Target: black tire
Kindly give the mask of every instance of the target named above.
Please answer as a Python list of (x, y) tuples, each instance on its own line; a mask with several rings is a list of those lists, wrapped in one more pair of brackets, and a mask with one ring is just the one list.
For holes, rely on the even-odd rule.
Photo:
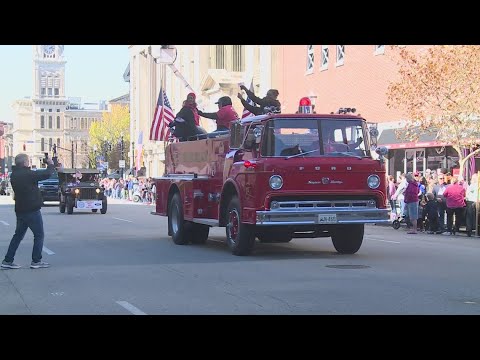
[(363, 240), (364, 232), (364, 224), (354, 224), (350, 225), (343, 225), (343, 226), (334, 228), (331, 232), (332, 241), (334, 246), (337, 251), (342, 254), (353, 254), (357, 252), (360, 248), (362, 244)]
[(175, 193), (172, 197), (169, 204), (168, 209), (168, 225), (172, 238), (173, 242), (178, 245), (185, 245), (189, 243), (191, 239), (188, 235), (187, 226), (186, 222), (184, 220), (183, 207), (179, 193)]
[(102, 208), (100, 210), (101, 214), (106, 214), (108, 205), (107, 203), (107, 199), (105, 196), (102, 201)]
[(192, 244), (205, 244), (208, 238), (209, 232), (210, 227), (206, 225), (195, 223), (191, 223), (187, 228), (187, 236)]
[(134, 195), (133, 198), (133, 202), (137, 203), (140, 202), (141, 198), (137, 195)]
[(93, 213), (97, 213), (98, 209), (93, 209), (91, 210)]
[(61, 213), (65, 213), (66, 208), (65, 203), (60, 202), (59, 207), (60, 214)]
[(241, 222), (241, 211), (240, 202), (237, 196), (233, 196), (231, 199), (227, 208), (227, 222), (226, 231), (227, 243), (233, 255), (241, 256), (248, 255), (252, 252), (255, 241), (255, 225), (245, 224)]
[(398, 220), (394, 220), (392, 223), (392, 227), (396, 230), (398, 230), (399, 229), (401, 225), (399, 221)]
[(67, 214), (73, 214), (74, 202), (74, 201), (71, 197), (67, 197), (66, 200), (66, 204)]

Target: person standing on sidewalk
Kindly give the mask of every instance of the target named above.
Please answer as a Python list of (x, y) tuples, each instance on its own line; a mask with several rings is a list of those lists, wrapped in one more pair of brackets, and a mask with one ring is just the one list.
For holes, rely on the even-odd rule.
[(407, 211), (408, 216), (410, 221), (412, 225), (412, 229), (406, 233), (408, 234), (417, 234), (417, 226), (419, 202), (418, 195), (419, 191), (418, 188), (418, 184), (412, 174), (408, 173), (405, 178), (408, 184), (404, 194), (404, 200)]
[(41, 213), (42, 200), (40, 191), (38, 187), (38, 181), (45, 180), (49, 178), (54, 171), (54, 165), (51, 158), (45, 159), (48, 165), (46, 171), (34, 171), (30, 169), (29, 164), (30, 163), (28, 155), (24, 154), (20, 154), (15, 157), (15, 168), (12, 172), (11, 178), (11, 182), (15, 197), (16, 227), (15, 233), (12, 238), (1, 267), (5, 269), (19, 269), (21, 266), (14, 263), (14, 257), (20, 243), (23, 239), (29, 227), (34, 235), (34, 242), (32, 254), (32, 261), (30, 267), (34, 269), (50, 267), (48, 263), (42, 261), (42, 254), (44, 238), (43, 220)]

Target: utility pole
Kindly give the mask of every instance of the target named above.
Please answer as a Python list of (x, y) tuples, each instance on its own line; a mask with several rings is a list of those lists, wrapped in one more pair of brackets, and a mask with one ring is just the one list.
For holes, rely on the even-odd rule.
[(73, 169), (74, 167), (74, 143), (72, 139), (71, 144), (71, 163)]

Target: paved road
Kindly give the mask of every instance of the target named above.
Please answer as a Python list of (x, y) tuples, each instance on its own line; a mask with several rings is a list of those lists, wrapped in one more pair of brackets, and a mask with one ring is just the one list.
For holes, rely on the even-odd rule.
[[(52, 264), (52, 268), (33, 270), (29, 268), (33, 237), (30, 231), (20, 246), (15, 261), (24, 266), (21, 270), (0, 270), (0, 314), (281, 314), (480, 314), (479, 260), (480, 256), (480, 238), (421, 234), (408, 236), (403, 229), (397, 230), (387, 227), (368, 225), (363, 246), (356, 255), (338, 255), (329, 239), (295, 239), (289, 244), (257, 244), (254, 254), (248, 257), (232, 256), (224, 242), (224, 228), (213, 229), (206, 245), (177, 246), (166, 234), (166, 219), (149, 213), (154, 207), (147, 205), (126, 204), (120, 201), (111, 201), (106, 215), (77, 211), (72, 215), (60, 214), (56, 206), (42, 208), (46, 232), (44, 259)], [(11, 201), (6, 197), (0, 197), (0, 257), (4, 256), (14, 229), (15, 218)]]

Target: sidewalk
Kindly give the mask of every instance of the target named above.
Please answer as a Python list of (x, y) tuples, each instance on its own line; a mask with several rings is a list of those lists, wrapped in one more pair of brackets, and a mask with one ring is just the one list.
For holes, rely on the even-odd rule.
[(120, 199), (108, 198), (107, 203), (110, 204), (124, 204), (146, 206), (150, 205), (151, 206), (155, 206), (155, 203), (148, 203), (138, 202), (138, 203), (131, 201), (123, 199)]

